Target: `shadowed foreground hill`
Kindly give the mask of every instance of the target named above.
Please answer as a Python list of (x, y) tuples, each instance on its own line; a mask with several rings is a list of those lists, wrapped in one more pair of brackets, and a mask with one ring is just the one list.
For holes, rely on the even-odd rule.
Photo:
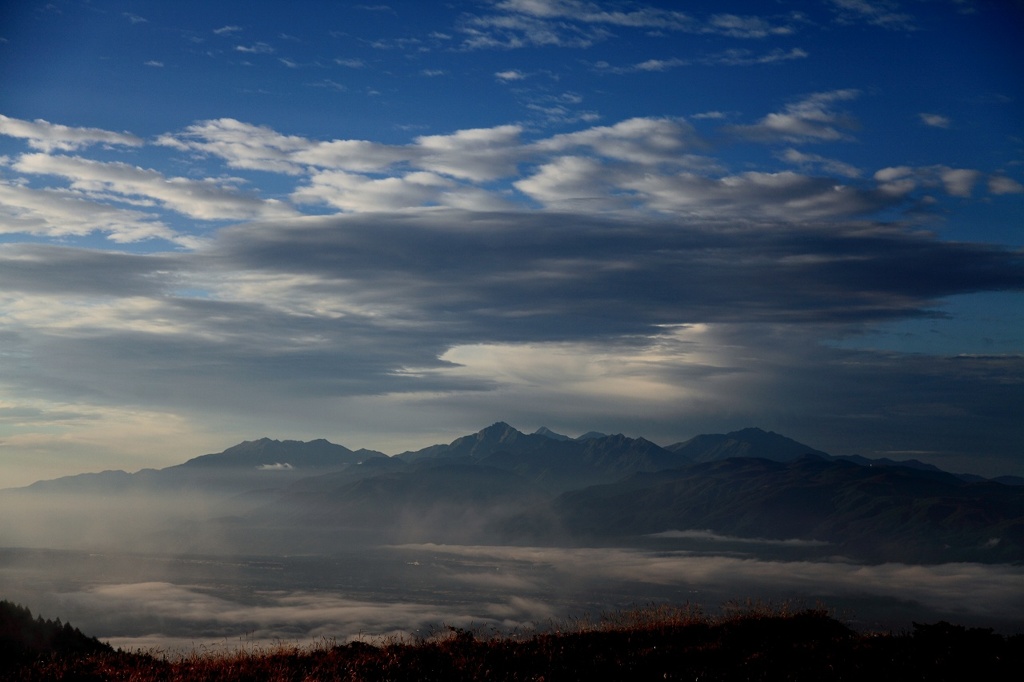
[(583, 680), (606, 679), (653, 680), (861, 680), (892, 679), (949, 680), (1016, 680), (1024, 660), (1024, 636), (1005, 638), (986, 629), (968, 629), (943, 622), (933, 625), (915, 625), (912, 633), (874, 635), (856, 633), (821, 611), (786, 612), (752, 608), (719, 620), (703, 616), (698, 609), (660, 607), (619, 615), (596, 624), (581, 623), (534, 635), (482, 637), (470, 631), (450, 627), (443, 635), (410, 643), (390, 641), (377, 646), (361, 642), (307, 649), (285, 648), (261, 652), (246, 651), (220, 655), (190, 655), (177, 660), (147, 654), (104, 651), (50, 653), (0, 661), (0, 678), (24, 680), (342, 680)]
[(113, 652), (111, 647), (85, 635), (69, 624), (33, 617), (30, 609), (5, 601), (0, 601), (0, 676), (6, 670), (22, 665), (27, 665), (38, 659), (53, 657), (73, 658)]

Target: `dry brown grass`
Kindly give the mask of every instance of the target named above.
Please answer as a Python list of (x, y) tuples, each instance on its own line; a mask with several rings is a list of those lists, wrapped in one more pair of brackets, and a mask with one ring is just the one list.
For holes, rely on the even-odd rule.
[(485, 633), (447, 627), (424, 639), (404, 641), (395, 638), (375, 644), (356, 642), (341, 645), (325, 640), (311, 646), (250, 647), (230, 652), (197, 650), (178, 658), (151, 653), (106, 653), (63, 657), (45, 656), (28, 665), (0, 671), (4, 680), (103, 680), (192, 682), (201, 680), (292, 681), (321, 680), (585, 680), (600, 679), (659, 680), (788, 680), (967, 679), (1016, 680), (1024, 660), (1024, 637), (1004, 638), (988, 630), (966, 629), (944, 623), (916, 627), (912, 633), (866, 635), (853, 632), (821, 609), (796, 609), (791, 605), (749, 602), (727, 605), (722, 615), (709, 616), (697, 605), (662, 605), (554, 623), (543, 632)]

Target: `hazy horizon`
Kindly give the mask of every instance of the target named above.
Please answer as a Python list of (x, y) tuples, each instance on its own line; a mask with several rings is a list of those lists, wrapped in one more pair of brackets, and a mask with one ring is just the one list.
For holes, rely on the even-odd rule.
[[(370, 446), (359, 446), (351, 447), (344, 443), (335, 443), (326, 439), (311, 438), (304, 441), (293, 439), (279, 439), (266, 436), (262, 436), (231, 444), (221, 451), (187, 454), (179, 461), (171, 462), (165, 467), (146, 467), (130, 470), (89, 470), (65, 474), (53, 479), (38, 479), (25, 484), (5, 485), (1, 490), (10, 490), (27, 487), (33, 484), (85, 475), (107, 473), (113, 471), (123, 471), (129, 474), (135, 474), (179, 465), (196, 458), (220, 454), (230, 448), (264, 440), (269, 440), (283, 443), (290, 442), (309, 442), (320, 440), (345, 447), (353, 452), (363, 450), (380, 453), (392, 457), (422, 450), (439, 445), (446, 445), (460, 438), (473, 435), (471, 432), (455, 435), (450, 441), (439, 443), (425, 443), (399, 451), (389, 452)], [(896, 462), (918, 462), (915, 451), (889, 453), (889, 460)], [(550, 429), (556, 435), (576, 439), (586, 434), (603, 432), (590, 430), (576, 434), (562, 434)], [(533, 434), (548, 427), (541, 425), (534, 429), (519, 429), (511, 425), (513, 429), (525, 434)], [(960, 471), (944, 470), (954, 474), (982, 475), (975, 471)], [(655, 443), (663, 448), (685, 442), (688, 438), (671, 443)], [(643, 434), (617, 434), (632, 438), (644, 438)], [(279, 467), (291, 469), (292, 465), (287, 462), (280, 462)], [(987, 477), (994, 478), (1002, 475), (1009, 476), (1013, 474), (995, 474)], [(694, 434), (694, 436), (719, 435), (725, 434)], [(812, 444), (804, 443), (810, 449), (816, 449)], [(744, 427), (757, 429), (760, 427)], [(783, 436), (787, 434), (777, 434)]]

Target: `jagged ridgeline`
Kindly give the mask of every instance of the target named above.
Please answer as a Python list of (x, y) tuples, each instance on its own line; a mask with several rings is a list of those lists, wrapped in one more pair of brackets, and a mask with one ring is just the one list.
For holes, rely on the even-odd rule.
[[(320, 553), (364, 543), (442, 542), (446, 543), (628, 546), (705, 535), (789, 543), (802, 551), (874, 562), (938, 563), (956, 561), (999, 563), (1024, 561), (1024, 486), (1014, 479), (989, 480), (966, 474), (952, 474), (923, 463), (834, 456), (776, 433), (750, 428), (725, 434), (710, 434), (663, 447), (645, 439), (591, 432), (573, 439), (545, 428), (525, 434), (502, 421), (453, 441), (391, 456), (371, 450), (354, 450), (322, 440), (306, 442), (263, 439), (247, 442), (164, 469), (93, 474), (42, 482), (0, 495), (1, 500), (55, 514), (52, 526), (65, 529), (64, 544), (81, 547), (102, 542), (131, 543), (137, 549), (287, 553)], [(117, 537), (105, 536), (105, 514), (118, 514)]]

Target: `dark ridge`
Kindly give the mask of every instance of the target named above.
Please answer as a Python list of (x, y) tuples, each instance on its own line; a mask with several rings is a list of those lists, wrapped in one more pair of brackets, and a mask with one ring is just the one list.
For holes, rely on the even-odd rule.
[(35, 619), (28, 608), (4, 600), (0, 602), (0, 672), (44, 656), (80, 656), (113, 652), (112, 648), (93, 637), (88, 637), (69, 624), (57, 620), (45, 620), (40, 616)]

